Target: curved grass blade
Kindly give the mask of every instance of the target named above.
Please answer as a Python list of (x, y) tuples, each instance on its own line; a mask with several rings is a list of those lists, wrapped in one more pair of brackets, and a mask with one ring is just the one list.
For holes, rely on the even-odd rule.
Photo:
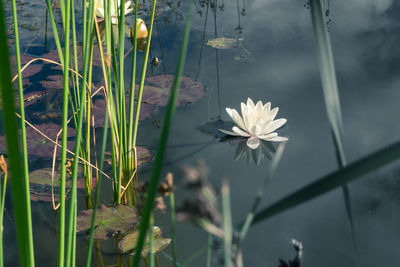
[(2, 60), (0, 67), (0, 92), (2, 100), (3, 122), (7, 143), (7, 147), (11, 177), (11, 186), (13, 209), (15, 217), (17, 241), (18, 241), (19, 259), (21, 266), (34, 266), (33, 240), (32, 235), (26, 226), (31, 220), (31, 215), (27, 206), (29, 200), (28, 187), (27, 189), (25, 179), (21, 179), (24, 175), (22, 169), (17, 127), (17, 122), (15, 114), (15, 103), (11, 81), (11, 77), (9, 57), (7, 37), (5, 30), (5, 19), (4, 14), (3, 3), (1, 0), (0, 5), (0, 57)]
[(399, 159), (400, 157), (400, 141), (388, 147), (380, 150), (353, 163), (314, 182), (298, 190), (290, 195), (262, 210), (256, 214), (252, 224), (256, 224), (282, 212), (311, 200), (343, 185), (357, 179)]
[[(319, 65), (326, 108), (330, 124), (332, 129), (337, 158), (340, 168), (346, 167), (346, 162), (343, 143), (343, 127), (340, 104), (338, 89), (332, 50), (328, 31), (325, 19), (324, 5), (323, 0), (313, 0), (310, 2), (312, 22), (314, 30), (314, 34), (317, 42), (317, 46)], [(355, 260), (356, 266), (359, 266), (357, 252), (357, 247), (354, 230), (354, 223), (352, 213), (350, 192), (348, 187), (345, 183), (342, 188), (347, 217), (349, 222), (351, 232), (353, 247), (355, 254)]]
[(230, 201), (230, 191), (229, 186), (227, 180), (223, 179), (221, 188), (222, 202), (223, 221), (224, 239), (224, 259), (225, 263), (224, 266), (227, 267), (232, 267), (232, 258), (231, 254), (232, 250), (232, 231), (233, 233), (232, 226), (231, 210)]
[(141, 254), (144, 244), (145, 238), (149, 225), (150, 216), (152, 212), (154, 201), (162, 167), (165, 152), (172, 120), (175, 110), (175, 105), (178, 93), (178, 89), (180, 84), (180, 79), (182, 75), (185, 61), (187, 48), (189, 40), (191, 20), (193, 5), (191, 1), (189, 9), (187, 22), (185, 28), (183, 40), (174, 81), (171, 92), (163, 126), (153, 166), (153, 169), (147, 193), (147, 197), (140, 225), (140, 232), (136, 249), (132, 264), (133, 267), (138, 267), (141, 256)]

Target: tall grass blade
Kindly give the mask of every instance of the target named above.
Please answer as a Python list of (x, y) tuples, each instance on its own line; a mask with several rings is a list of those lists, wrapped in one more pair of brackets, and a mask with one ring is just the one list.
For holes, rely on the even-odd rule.
[(211, 233), (209, 233), (208, 236), (208, 242), (206, 258), (206, 267), (211, 267), (212, 253), (212, 240), (213, 242), (212, 238), (213, 238)]
[(68, 71), (70, 59), (70, 26), (71, 0), (66, 0), (65, 2), (66, 8), (64, 30), (65, 30), (64, 39), (64, 45), (63, 84), (62, 117), (62, 130), (63, 128), (62, 137), (61, 162), (60, 179), (60, 196), (59, 219), (59, 240), (58, 263), (58, 267), (64, 267), (65, 247), (65, 208), (66, 204), (65, 200), (66, 180), (66, 164), (65, 166), (66, 158), (67, 136), (68, 106), (69, 84), (69, 71)]
[[(317, 47), (320, 71), (327, 113), (328, 113), (328, 117), (333, 133), (339, 167), (341, 168), (346, 166), (346, 162), (343, 143), (343, 127), (337, 81), (336, 77), (332, 50), (330, 41), (329, 34), (325, 20), (324, 4), (323, 0), (313, 0), (310, 2), (311, 14), (315, 37), (317, 42)], [(354, 225), (352, 213), (350, 193), (348, 186), (344, 183), (342, 190), (345, 202), (346, 212), (350, 227), (355, 255), (356, 266), (358, 266), (357, 246), (354, 231)]]
[[(91, 262), (94, 236), (95, 222), (97, 210), (97, 204), (99, 200), (99, 196), (101, 183), (102, 173), (100, 172), (98, 180), (96, 185), (94, 202), (93, 209), (90, 232), (89, 237), (88, 249), (86, 259), (86, 267), (90, 267), (91, 266)], [(108, 121), (108, 111), (109, 110), (105, 109), (104, 121), (103, 136), (102, 145), (101, 147), (99, 169), (101, 170), (103, 169), (104, 161), (104, 155), (107, 143)]]
[[(28, 162), (27, 141), (26, 137), (25, 116), (23, 89), (21, 70), (20, 51), (19, 40), (19, 36), (17, 16), (17, 11), (16, 0), (12, 0), (12, 4), (14, 31), (14, 37), (16, 57), (18, 79), (19, 101), (21, 120), (21, 138), (23, 162), (23, 180), (25, 184), (26, 195), (30, 196), (29, 181), (29, 167)], [(30, 242), (29, 246), (33, 249), (33, 235), (31, 213), (31, 208), (30, 197), (25, 198), (26, 204), (26, 211), (28, 215), (27, 219), (26, 226), (28, 233), (29, 238), (30, 236), (29, 242)], [(32, 266), (34, 266), (34, 262), (32, 260)]]
[(225, 179), (222, 182), (221, 190), (222, 200), (223, 225), (224, 235), (224, 262), (225, 262), (224, 266), (227, 267), (232, 267), (232, 253), (231, 255), (232, 249), (232, 231), (233, 233), (232, 226), (231, 210), (230, 201), (230, 191), (228, 183)]
[(146, 235), (149, 225), (149, 221), (152, 211), (155, 197), (160, 176), (165, 152), (172, 120), (175, 110), (175, 105), (178, 94), (178, 89), (180, 84), (180, 80), (183, 72), (190, 32), (191, 19), (192, 15), (193, 3), (191, 2), (189, 8), (187, 22), (185, 28), (181, 50), (179, 56), (177, 68), (173, 84), (171, 89), (169, 101), (167, 108), (164, 122), (156, 153), (152, 173), (149, 184), (149, 187), (147, 191), (147, 197), (140, 224), (140, 231), (138, 240), (132, 265), (134, 267), (138, 267)]
[(175, 208), (175, 201), (174, 194), (173, 191), (170, 195), (170, 204), (171, 210), (170, 214), (171, 222), (171, 244), (172, 252), (173, 266), (176, 267), (178, 266), (177, 260), (176, 245), (176, 230), (175, 232), (176, 227)]
[(4, 209), (5, 197), (7, 185), (7, 181), (8, 175), (7, 166), (3, 155), (1, 155), (0, 158), (0, 173), (4, 172), (3, 184), (1, 184), (1, 179), (0, 182), (0, 188), (1, 192), (0, 199), (0, 224), (1, 228), (0, 235), (0, 267), (4, 267), (4, 261), (3, 240), (3, 227)]
[(28, 231), (30, 226), (26, 224), (31, 222), (31, 214), (27, 205), (30, 197), (27, 193), (30, 188), (26, 188), (27, 184), (22, 170), (19, 143), (17, 122), (15, 114), (15, 101), (13, 93), (13, 88), (11, 82), (11, 77), (9, 57), (8, 44), (6, 32), (3, 2), (2, 0), (0, 3), (0, 57), (2, 60), (2, 64), (0, 64), (0, 92), (2, 100), (2, 109), (4, 130), (7, 143), (7, 147), (11, 177), (11, 189), (13, 205), (13, 209), (15, 217), (16, 231), (18, 244), (19, 260), (21, 266), (34, 266), (34, 257), (32, 232)]
[(300, 189), (279, 201), (265, 208), (256, 214), (252, 224), (256, 224), (284, 211), (304, 203), (312, 199), (322, 195), (345, 184), (357, 179), (399, 159), (400, 157), (400, 141), (388, 147), (380, 150), (326, 176)]
[(278, 148), (269, 168), (266, 176), (264, 177), (263, 184), (259, 189), (259, 190), (253, 203), (252, 207), (245, 220), (245, 222), (240, 230), (239, 241), (239, 243), (241, 243), (245, 237), (251, 225), (254, 218), (256, 212), (263, 196), (269, 181), (275, 172), (278, 165), (283, 154), (284, 148), (286, 143), (281, 143)]

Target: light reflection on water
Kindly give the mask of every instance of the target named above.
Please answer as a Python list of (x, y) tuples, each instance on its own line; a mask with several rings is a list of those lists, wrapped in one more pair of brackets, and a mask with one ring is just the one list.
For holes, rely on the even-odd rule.
[[(280, 115), (289, 120), (281, 135), (290, 137), (275, 177), (271, 180), (262, 206), (277, 200), (321, 176), (337, 169), (333, 146), (324, 105), (309, 14), (302, 1), (244, 1), (196, 3), (196, 14), (194, 18), (185, 71), (185, 76), (196, 78), (207, 87), (207, 96), (195, 103), (177, 109), (171, 133), (164, 172), (172, 171), (179, 183), (182, 164), (193, 164), (202, 158), (210, 169), (209, 180), (219, 186), (222, 177), (228, 177), (231, 185), (234, 222), (241, 221), (249, 209), (269, 165), (268, 159), (257, 164), (249, 164), (243, 159), (234, 160), (236, 147), (216, 140), (213, 136), (207, 135), (197, 129), (200, 125), (217, 119), (230, 120), (224, 112), (225, 107), (236, 107), (248, 97), (255, 100), (270, 101), (280, 108)], [(371, 1), (350, 0), (344, 3), (331, 1), (330, 6), (330, 30), (343, 112), (345, 151), (350, 162), (397, 140), (400, 132), (400, 126), (396, 119), (399, 113), (398, 96), (399, 79), (397, 73), (400, 51), (398, 47), (399, 4), (391, 0)], [(304, 266), (354, 266), (350, 233), (340, 190), (336, 190), (255, 226), (244, 242), (244, 266), (278, 266), (278, 258), (290, 258), (293, 254), (290, 242), (292, 237), (304, 243)], [(391, 194), (386, 194), (388, 181), (396, 180), (381, 173), (392, 173), (393, 166), (350, 185), (361, 266), (380, 266), (383, 259), (387, 265), (396, 266), (400, 260), (394, 249), (398, 243), (399, 200)], [(177, 54), (182, 36), (186, 3), (182, 3), (183, 8), (171, 8), (161, 2), (155, 28), (151, 56), (162, 58), (162, 66), (149, 68), (149, 75), (174, 72)], [(42, 1), (19, 3), (22, 24), (29, 22), (39, 30), (21, 29), (22, 51), (38, 56), (55, 47), (50, 35), (45, 36), (44, 19), (45, 9)], [(56, 261), (56, 244), (53, 227), (53, 214), (49, 205), (33, 204), (35, 241), (38, 245), (37, 256), (41, 266), (53, 266)], [(179, 257), (184, 259), (200, 248), (199, 244), (206, 244), (206, 235), (199, 229), (187, 224), (178, 224), (177, 240)], [(160, 131), (150, 122), (154, 119), (162, 122), (164, 109), (160, 108), (152, 118), (142, 122), (139, 134), (139, 144), (153, 148), (157, 142)], [(244, 49), (216, 50), (205, 45), (206, 41), (216, 37), (243, 38)], [(159, 216), (167, 236), (169, 228), (167, 216)], [(5, 256), (9, 266), (16, 258), (14, 251)], [(13, 229), (13, 221), (6, 216), (5, 223), (8, 229)], [(181, 201), (187, 195), (178, 189), (177, 202)], [(143, 178), (147, 178), (150, 165), (143, 167)], [(5, 242), (12, 243), (12, 235), (5, 233)], [(198, 259), (192, 266), (204, 266), (204, 261)]]

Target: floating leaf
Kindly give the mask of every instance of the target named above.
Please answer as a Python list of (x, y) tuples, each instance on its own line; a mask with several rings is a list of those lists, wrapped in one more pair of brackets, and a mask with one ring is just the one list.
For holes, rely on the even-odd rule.
[(219, 130), (220, 129), (224, 129), (231, 130), (234, 125), (235, 125), (233, 122), (229, 121), (224, 121), (220, 119), (217, 120), (209, 121), (201, 125), (196, 127), (196, 129), (197, 129), (203, 133), (214, 136), (214, 137), (218, 138), (222, 138), (227, 137), (227, 135)]
[[(27, 78), (33, 76), (38, 73), (42, 71), (43, 65), (41, 64), (30, 64), (22, 73), (22, 77), (25, 78)], [(25, 65), (30, 61), (36, 57), (34, 57), (29, 55), (23, 54), (20, 57), (21, 65), (21, 69)], [(16, 61), (16, 57), (17, 56), (14, 55), (10, 56), (10, 60), (12, 67), (12, 71), (13, 75), (17, 74)]]
[[(143, 102), (164, 106), (168, 103), (170, 89), (173, 83), (174, 75), (163, 74), (146, 78), (146, 81), (151, 83), (163, 89), (158, 92), (158, 101), (154, 101), (154, 93), (156, 93), (154, 87), (150, 88), (147, 85), (144, 89)], [(181, 77), (181, 81), (179, 91), (177, 102), (177, 105), (182, 105), (191, 103), (197, 101), (205, 96), (205, 89), (203, 85), (199, 82), (191, 78), (187, 77)], [(152, 99), (146, 98), (146, 91), (152, 91), (153, 97)]]
[[(132, 250), (136, 248), (137, 241), (139, 234), (139, 232), (140, 231), (136, 230), (128, 234), (119, 242), (118, 246), (121, 252), (125, 253)], [(162, 237), (161, 235), (162, 233), (160, 228), (154, 225), (153, 230), (153, 253), (156, 253), (162, 250), (168, 246), (171, 241), (171, 239)], [(142, 251), (142, 256), (146, 256), (150, 251), (149, 241), (149, 237), (146, 238), (146, 243)]]
[[(107, 107), (106, 101), (103, 97), (103, 99), (99, 99), (94, 101), (93, 108), (93, 113), (95, 118), (94, 122), (94, 126), (97, 127), (103, 127), (104, 125), (104, 118), (105, 110)], [(155, 110), (156, 106), (151, 104), (146, 103), (142, 103), (140, 112), (139, 117), (139, 121), (143, 120), (151, 116)], [(127, 116), (129, 116), (129, 99), (127, 96), (126, 108), (127, 106)], [(136, 107), (136, 105), (135, 104), (134, 111)]]
[[(118, 205), (114, 207), (108, 207), (102, 204), (97, 210), (95, 224), (94, 239), (99, 239), (104, 240), (109, 238), (113, 236), (113, 234), (120, 232), (121, 233), (125, 233), (134, 227), (138, 221), (138, 217), (135, 209), (127, 206), (122, 205)], [(77, 219), (77, 232), (82, 231), (90, 229), (93, 211), (94, 210), (91, 209), (87, 210), (81, 211)]]
[[(52, 183), (51, 179), (52, 173), (52, 168), (42, 168), (44, 169), (35, 170), (29, 174), (30, 184), (30, 193), (32, 201), (41, 201), (48, 202), (52, 201)], [(60, 174), (59, 170), (55, 170), (54, 177), (53, 185), (54, 195), (55, 201), (59, 201), (59, 180)], [(77, 184), (78, 194), (84, 194), (85, 182), (83, 178), (77, 178)], [(71, 184), (71, 180), (67, 178), (66, 183), (67, 191)], [(95, 185), (95, 181), (93, 181), (92, 185)]]
[[(140, 146), (136, 146), (137, 160), (138, 167), (139, 166), (149, 161), (153, 158), (152, 157), (148, 149), (145, 148)], [(105, 152), (105, 155), (110, 158), (104, 160), (107, 162), (110, 166), (111, 164), (111, 152)]]
[[(92, 62), (93, 66), (101, 66), (101, 59), (99, 54), (98, 47), (97, 45), (93, 45), (93, 60)], [(59, 58), (58, 51), (55, 49), (42, 56), (44, 57), (43, 58), (49, 59), (54, 61), (59, 62)], [(82, 50), (82, 46), (77, 46), (77, 57), (78, 59), (82, 59), (83, 57)], [(73, 55), (73, 51), (74, 51), (73, 47), (71, 46), (70, 50), (71, 52), (71, 56)], [(61, 69), (60, 65), (55, 68), (57, 69)], [(82, 66), (81, 62), (78, 63), (80, 63), (79, 65), (80, 69)], [(64, 48), (62, 48), (63, 53), (64, 55)]]
[(207, 46), (209, 46), (218, 49), (228, 49), (238, 47), (243, 39), (237, 39), (231, 38), (222, 37), (218, 38), (210, 40), (207, 41)]
[[(54, 152), (54, 144), (39, 133), (31, 127), (27, 127), (26, 130), (27, 142), (27, 146), (28, 154), (31, 155), (41, 157), (52, 157)], [(55, 124), (51, 123), (47, 124), (33, 125), (51, 139), (54, 140), (58, 132), (60, 131), (61, 127)], [(0, 152), (6, 152), (6, 146), (5, 137), (1, 135), (0, 140)], [(75, 130), (69, 127), (68, 128), (68, 137), (72, 137), (75, 136)], [(68, 141), (68, 148), (72, 150), (74, 142), (72, 141)], [(57, 149), (57, 155), (60, 155), (61, 148)], [(60, 135), (59, 145), (61, 142), (61, 133)]]
[[(54, 89), (58, 90), (62, 90), (63, 88), (63, 75), (61, 74), (57, 74), (53, 75), (50, 75), (46, 77), (46, 80), (44, 80), (40, 81), (43, 87), (47, 89), (48, 90), (54, 90)], [(69, 86), (72, 87), (72, 83), (70, 79), (69, 84)]]

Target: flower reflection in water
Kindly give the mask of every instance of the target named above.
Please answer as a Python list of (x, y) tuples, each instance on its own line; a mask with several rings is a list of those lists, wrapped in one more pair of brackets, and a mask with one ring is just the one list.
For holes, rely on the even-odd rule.
[(247, 162), (247, 164), (249, 164), (253, 161), (256, 165), (258, 165), (266, 158), (270, 159), (268, 160), (272, 160), (273, 156), (274, 155), (276, 150), (272, 142), (268, 142), (263, 140), (260, 141), (260, 145), (255, 149), (251, 149), (247, 144), (247, 140), (242, 140), (242, 141), (238, 143), (235, 154), (234, 159), (235, 160), (237, 160), (241, 158), (245, 158)]

